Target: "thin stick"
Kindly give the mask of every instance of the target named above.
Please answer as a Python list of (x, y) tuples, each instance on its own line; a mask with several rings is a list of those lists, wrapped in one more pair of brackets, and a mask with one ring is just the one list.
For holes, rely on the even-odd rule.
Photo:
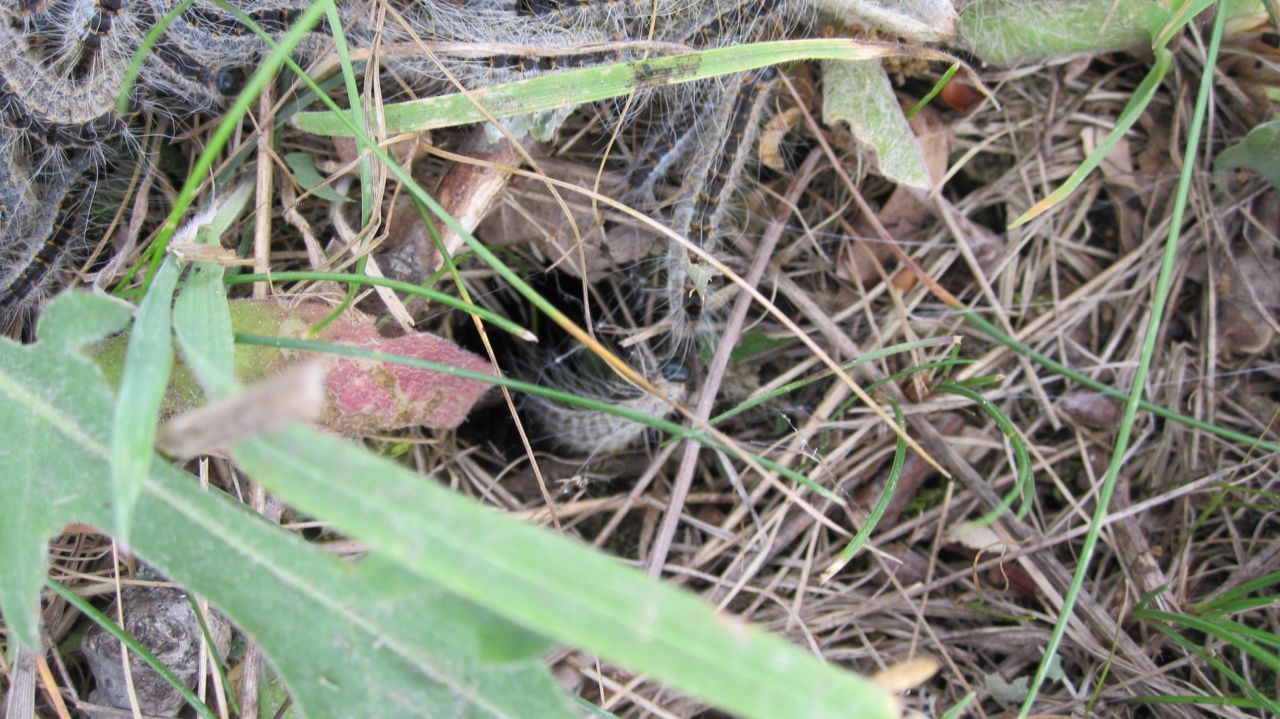
[[(273, 100), (272, 86), (267, 84), (258, 99), (259, 138), (257, 142), (255, 223), (254, 232), (254, 272), (265, 275), (270, 269), (271, 211), (273, 200), (273, 174), (274, 166), (271, 148), (274, 129), (272, 110)], [(254, 299), (265, 300), (269, 289), (267, 283), (256, 283), (253, 288)]]
[[(647, 570), (652, 577), (660, 575), (667, 558), (692, 482), (696, 460), (701, 445), (695, 442), (686, 441), (666, 511), (651, 550)], [(802, 164), (769, 226), (764, 233), (749, 271), (743, 279), (751, 287), (758, 285), (790, 216), (792, 209), (812, 180), (822, 156), (821, 150), (813, 150)], [(708, 367), (707, 378), (693, 412), (697, 424), (705, 423), (708, 419), (732, 351), (743, 326), (753, 298), (745, 292), (738, 296), (732, 313), (726, 325), (723, 337)]]

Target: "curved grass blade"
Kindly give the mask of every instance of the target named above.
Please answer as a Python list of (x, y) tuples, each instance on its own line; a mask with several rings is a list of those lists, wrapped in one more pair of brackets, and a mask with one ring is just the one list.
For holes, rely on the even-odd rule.
[[(883, 491), (872, 511), (858, 531), (841, 552), (839, 556), (821, 575), (820, 582), (824, 583), (828, 581), (846, 565), (851, 561), (858, 551), (870, 537), (890, 504), (902, 473), (906, 458), (907, 445), (898, 437), (892, 463)], [(905, 418), (900, 407), (895, 403), (894, 408), (895, 416), (901, 426), (905, 426)]]
[[(1116, 399), (1128, 399), (1128, 394), (1089, 377), (1035, 350), (1003, 332), (1002, 330), (962, 305), (951, 305), (966, 321), (978, 329), (991, 339), (1038, 364), (1080, 385)], [(1280, 443), (1214, 425), (1155, 404), (1142, 399), (1138, 406), (1145, 412), (1224, 439), (1269, 452), (1280, 452)]]
[(1009, 441), (1014, 451), (1016, 465), (1014, 486), (998, 505), (985, 515), (977, 520), (977, 524), (985, 526), (993, 522), (1021, 496), (1022, 501), (1016, 516), (1021, 519), (1029, 511), (1034, 489), (1031, 459), (1024, 441), (1010, 419), (994, 404), (985, 397), (967, 386), (951, 381), (940, 383), (937, 389), (939, 392), (958, 395), (974, 402), (994, 421)]
[[(392, 175), (402, 182), (415, 200), (424, 205), (435, 215), (506, 282), (552, 321), (577, 341), (592, 348), (593, 353), (629, 382), (655, 396), (664, 398), (673, 407), (679, 409), (679, 405), (667, 398), (643, 376), (616, 355), (603, 347), (585, 331), (538, 293), (488, 248), (463, 227), (415, 181), (411, 174), (402, 167), (327, 96), (321, 93), (316, 83), (292, 60), (285, 56), (284, 61), (330, 110), (333, 118), (357, 138), (358, 145), (378, 158)], [(813, 351), (878, 417), (943, 476), (950, 477), (949, 472), (939, 464), (912, 438), (896, 425), (883, 408), (873, 402), (863, 389), (838, 367), (835, 361), (754, 288), (739, 279), (737, 284), (751, 294)], [(692, 252), (718, 271), (730, 277), (737, 277), (731, 270), (699, 248), (687, 245)], [(708, 433), (726, 445), (732, 445), (733, 441), (705, 423), (699, 423)], [(751, 459), (753, 455), (738, 452), (754, 470), (763, 472), (762, 466)], [(933, 51), (921, 50), (914, 53), (921, 56), (954, 59)], [(250, 24), (268, 46), (276, 48), (275, 41)], [(671, 239), (688, 242), (668, 229)], [(837, 504), (843, 507), (846, 503), (842, 498), (834, 498)], [(551, 184), (559, 184), (545, 177), (540, 179)], [(830, 491), (822, 491), (823, 496), (832, 498)], [(791, 45), (811, 41), (794, 41)], [(780, 43), (763, 43), (760, 45), (776, 45)], [(720, 48), (727, 51), (741, 48)]]
[[(254, 72), (209, 138), (203, 150), (197, 158), (185, 182), (179, 191), (172, 208), (155, 240), (143, 256), (149, 264), (147, 283), (159, 264), (181, 218), (193, 202), (196, 190), (208, 175), (218, 154), (226, 145), (253, 103), (262, 91), (288, 59), (289, 54), (324, 15), (331, 0), (310, 4)], [(123, 288), (133, 277), (138, 266), (121, 280), (119, 287)]]
[(1010, 224), (1008, 229), (1012, 230), (1032, 220), (1055, 207), (1071, 195), (1100, 164), (1144, 112), (1169, 69), (1173, 57), (1171, 51), (1161, 48), (1156, 50), (1154, 64), (1137, 88), (1116, 121), (1116, 125), (1103, 141), (1072, 173), (1065, 182), (1044, 198), (1036, 203)]
[[(1274, 601), (1280, 601), (1280, 595), (1275, 595), (1268, 597), (1248, 598), (1247, 595), (1265, 588), (1280, 584), (1280, 572), (1274, 572), (1235, 587), (1208, 601), (1199, 603), (1192, 606), (1192, 612), (1203, 615), (1212, 615), (1238, 611), (1242, 608), (1251, 608), (1255, 606), (1264, 606)], [(1246, 602), (1249, 604), (1243, 605), (1237, 603)]]
[[(1199, 643), (1186, 638), (1182, 633), (1163, 625), (1160, 621), (1167, 621), (1184, 627), (1185, 616), (1147, 610), (1135, 610), (1131, 615), (1136, 618), (1154, 620), (1150, 626), (1200, 658), (1215, 669), (1224, 677), (1237, 687), (1252, 700), (1259, 702), (1272, 713), (1280, 713), (1280, 703), (1263, 694), (1246, 678), (1242, 676), (1224, 661)], [(1231, 644), (1243, 650), (1240, 644), (1227, 639)]]
[[(790, 382), (775, 389), (744, 401), (736, 406), (710, 419), (708, 424), (715, 425), (721, 423), (756, 406), (773, 400), (819, 381), (832, 377), (834, 373), (830, 370), (825, 370), (814, 376)], [(937, 337), (896, 344), (869, 352), (857, 359), (840, 365), (842, 370), (849, 371), (861, 365), (891, 356), (920, 349), (958, 342), (955, 336)], [(875, 390), (873, 385), (868, 391)]]
[(758, 456), (743, 453), (696, 429), (603, 401), (504, 377), (414, 358), (380, 352), (350, 345), (333, 344), (280, 337), (267, 337), (241, 333), (235, 335), (236, 343), (285, 349), (313, 351), (401, 364), (496, 385), (595, 411), (603, 412), (654, 428), (679, 438), (693, 440), (736, 457), (757, 462), (763, 467), (802, 484), (825, 498), (843, 505), (845, 501), (829, 489), (818, 484), (801, 473)]

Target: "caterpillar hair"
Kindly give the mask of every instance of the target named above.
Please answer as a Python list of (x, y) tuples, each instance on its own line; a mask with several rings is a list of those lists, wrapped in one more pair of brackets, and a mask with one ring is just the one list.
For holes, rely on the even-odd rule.
[(86, 153), (73, 160), (70, 167), (57, 172), (33, 173), (9, 152), (0, 164), (0, 235), (8, 239), (0, 248), (0, 331), (26, 331), (33, 316), (47, 298), (64, 284), (66, 271), (81, 257), (87, 245), (86, 233), (94, 181), (94, 164)]
[[(110, 44), (110, 36), (124, 10), (124, 0), (96, 0), (88, 17), (79, 22), (80, 49), (74, 60), (72, 76), (77, 79), (83, 79), (92, 73), (95, 62), (101, 54), (105, 46)], [(76, 27), (77, 18), (72, 17), (70, 27)]]
[[(713, 253), (717, 246), (722, 221), (731, 205), (729, 200), (738, 186), (763, 113), (771, 94), (773, 75), (770, 69), (745, 74), (740, 85), (727, 91), (722, 99), (715, 123), (715, 132), (704, 135), (710, 146), (694, 154), (705, 159), (696, 166), (690, 166), (698, 178), (696, 193), (680, 200), (673, 215), (673, 227), (703, 252)], [(699, 335), (706, 334), (713, 325), (704, 314), (714, 274), (711, 268), (691, 254), (683, 243), (673, 241), (669, 243), (666, 287), (668, 295), (674, 344), (696, 348)]]
[[(539, 437), (570, 455), (588, 458), (616, 453), (636, 445), (647, 435), (647, 425), (601, 411), (563, 404), (537, 396), (529, 396), (525, 401), (525, 409), (533, 418), (540, 431)], [(540, 383), (584, 397), (606, 402), (615, 407), (659, 418), (669, 417), (673, 410), (663, 397), (682, 403), (687, 397), (687, 373), (677, 367), (668, 370), (661, 376), (650, 381), (662, 396), (613, 380), (589, 378), (574, 363), (553, 363), (541, 373)]]
[[(69, 5), (44, 5), (24, 11), (23, 7), (0, 7), (0, 124), (21, 134), (23, 139), (6, 138), (6, 146), (20, 146), (27, 142), (53, 148), (93, 148), (106, 139), (126, 132), (126, 124), (112, 112), (116, 93), (122, 73), (121, 64), (97, 61), (115, 53), (116, 4), (100, 7), (95, 3), (76, 2)], [(32, 29), (51, 28), (55, 31), (37, 33)], [(84, 32), (89, 25), (98, 29), (90, 34)], [(28, 163), (36, 170), (38, 163)]]

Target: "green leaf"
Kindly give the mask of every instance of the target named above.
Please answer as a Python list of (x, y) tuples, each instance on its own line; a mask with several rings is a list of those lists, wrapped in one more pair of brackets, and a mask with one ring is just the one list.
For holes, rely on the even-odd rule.
[(1280, 119), (1253, 128), (1241, 142), (1221, 152), (1214, 162), (1214, 172), (1223, 172), (1238, 169), (1250, 170), (1258, 173), (1275, 189), (1280, 190)]
[(227, 302), (222, 267), (212, 264), (199, 262), (193, 270), (175, 305), (174, 328), (176, 337), (183, 349), (199, 345), (203, 350), (199, 352), (184, 351), (183, 360), (200, 380), (212, 398), (222, 397), (236, 390), (232, 321)]
[[(298, 428), (239, 445), (233, 452), (241, 468), (306, 512), (321, 517), (367, 543), (374, 555), (365, 562), (379, 561), (439, 585), (480, 606), (514, 620), (540, 634), (576, 644), (746, 716), (825, 716), (859, 707), (868, 716), (891, 715), (894, 701), (856, 676), (824, 666), (786, 642), (716, 617), (712, 609), (693, 597), (663, 585), (596, 552), (557, 535), (513, 521), (364, 450), (313, 430)], [(484, 657), (503, 658), (527, 654), (531, 649), (505, 630), (483, 644)], [(210, 353), (218, 339), (196, 332), (182, 344), (185, 357)]]
[(880, 173), (890, 180), (924, 190), (930, 189), (931, 185), (921, 146), (911, 129), (884, 70), (878, 62), (824, 62), (823, 67), (823, 120), (828, 126), (839, 120), (847, 122), (858, 142), (874, 149)]
[[(146, 560), (183, 585), (202, 594), (259, 642), (308, 717), (474, 717), (569, 716), (564, 698), (531, 648), (544, 652), (549, 645), (490, 612), (463, 601), (416, 576), (371, 557), (354, 566), (328, 556), (260, 518), (220, 493), (204, 493), (185, 473), (167, 468), (154, 472), (138, 505), (133, 548)], [(516, 661), (495, 661), (494, 645), (522, 647)]]
[(296, 152), (286, 154), (284, 158), (291, 170), (295, 181), (307, 191), (324, 200), (340, 203), (349, 201), (349, 198), (338, 192), (316, 169), (312, 155), (308, 153)]
[(239, 464), (256, 479), (309, 514), (323, 517), (343, 532), (360, 539), (389, 561), (550, 638), (577, 646), (744, 717), (894, 716), (897, 702), (865, 680), (820, 661), (791, 644), (722, 615), (693, 596), (662, 584), (610, 558), (559, 535), (514, 521), (366, 451), (308, 429), (294, 429), (240, 445), (232, 451)]
[[(131, 316), (129, 304), (99, 295), (76, 293), (58, 296), (49, 305), (37, 330), (38, 344), (24, 347), (0, 336), (0, 466), (0, 492), (6, 508), (0, 522), (0, 610), (4, 615), (11, 639), (10, 652), (21, 646), (34, 650), (40, 647), (38, 629), (39, 591), (45, 580), (46, 542), (72, 518), (63, 499), (75, 496), (75, 480), (88, 471), (101, 476), (107, 457), (93, 453), (84, 445), (94, 439), (110, 435), (113, 400), (96, 367), (79, 352), (81, 346), (122, 328)], [(103, 482), (102, 501), (110, 504), (110, 490)], [(103, 516), (102, 527), (111, 524), (110, 516)]]
[(1197, 16), (1215, 4), (1216, 0), (1176, 0), (1168, 10), (1159, 4), (1153, 11), (1148, 11), (1149, 34), (1152, 36), (1152, 48), (1165, 48), (1175, 35), (1180, 32)]
[(177, 262), (171, 256), (163, 264), (139, 308), (130, 336), (120, 388), (114, 414), (111, 464), (115, 514), (112, 526), (117, 537), (127, 542), (131, 513), (153, 455), (159, 414), (174, 361), (170, 322), (173, 294), (180, 272)]
[[(208, 396), (216, 399), (236, 391), (239, 385), (235, 378), (235, 359), (232, 322), (226, 295), (222, 266), (211, 263), (196, 263), (175, 305), (174, 334), (184, 350), (183, 360), (200, 381)], [(247, 204), (253, 189), (251, 183), (243, 183), (219, 206), (215, 208), (212, 219), (198, 234), (197, 242), (219, 246), (222, 238)], [(196, 346), (201, 351), (188, 351)]]
[[(190, 475), (156, 457), (139, 492), (131, 529), (131, 549), (162, 573), (208, 599), (261, 644), (308, 717), (441, 716), (484, 717), (571, 716), (568, 704), (537, 656), (549, 647), (545, 641), (405, 570), (371, 558), (359, 564), (344, 563), (261, 518), (216, 490), (203, 491)], [(83, 346), (123, 327), (130, 313), (127, 304), (86, 293), (67, 293), (53, 300), (39, 328), (37, 344), (25, 347), (0, 337), (0, 462), (0, 487), (7, 511), (0, 524), (0, 609), (16, 646), (38, 647), (38, 593), (45, 571), (45, 543), (67, 523), (77, 521), (105, 528), (113, 522), (113, 493), (108, 469), (114, 400), (98, 369), (81, 352)]]
[(1149, 43), (1153, 13), (1162, 12), (1159, 0), (1085, 0), (1038, 2), (1023, 0), (975, 0), (965, 5), (960, 22), (960, 37), (978, 57), (985, 61), (1008, 67), (1044, 59), (1117, 50)]

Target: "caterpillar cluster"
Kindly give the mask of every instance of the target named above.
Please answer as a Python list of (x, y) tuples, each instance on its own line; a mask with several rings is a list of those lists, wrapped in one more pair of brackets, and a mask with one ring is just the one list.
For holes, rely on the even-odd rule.
[[(0, 239), (0, 332), (25, 323), (48, 295), (59, 288), (91, 242), (85, 230), (95, 188), (109, 152), (134, 152), (133, 132), (143, 114), (168, 123), (197, 112), (214, 112), (238, 91), (269, 49), (261, 37), (209, 0), (196, 0), (171, 23), (143, 59), (126, 114), (115, 112), (116, 99), (128, 67), (146, 36), (176, 4), (170, 0), (0, 0)], [(866, 4), (864, 0), (367, 0), (338, 3), (342, 32), (351, 48), (396, 47), (382, 56), (383, 66), (419, 95), (449, 91), (457, 80), (472, 87), (572, 66), (641, 58), (663, 47), (707, 48), (751, 40), (782, 38), (815, 24), (819, 5)], [(630, 122), (648, 137), (630, 162), (626, 201), (654, 216), (707, 252), (714, 252), (758, 129), (770, 105), (774, 72), (762, 70), (654, 93), (631, 104), (625, 117), (616, 107), (601, 108), (615, 128)], [(664, 266), (650, 281), (653, 289), (664, 294), (672, 330), (649, 350), (657, 365), (696, 362), (696, 339), (711, 328), (706, 306), (710, 272), (680, 244), (674, 243), (659, 257)], [(281, 36), (310, 4), (305, 0), (231, 0), (268, 35)], [(331, 52), (334, 43), (327, 26), (313, 29), (294, 54), (303, 65)], [(674, 396), (684, 391), (665, 379)]]

